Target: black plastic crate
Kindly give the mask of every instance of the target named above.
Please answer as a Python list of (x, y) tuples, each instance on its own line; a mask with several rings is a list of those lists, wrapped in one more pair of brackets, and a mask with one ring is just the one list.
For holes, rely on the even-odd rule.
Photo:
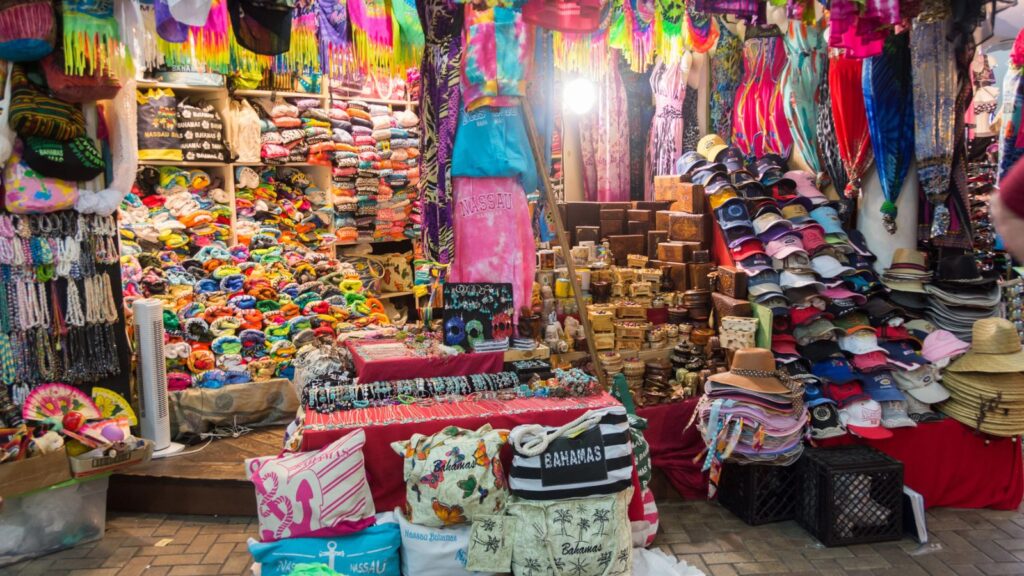
[(799, 462), (799, 482), (796, 520), (800, 525), (828, 547), (897, 540), (903, 535), (902, 512), (903, 464), (883, 453), (864, 445), (828, 449), (807, 449)]
[(799, 480), (797, 465), (783, 466), (763, 464), (739, 464), (726, 462), (721, 473), (717, 495), (720, 504), (749, 525), (759, 525), (793, 519), (795, 515)]

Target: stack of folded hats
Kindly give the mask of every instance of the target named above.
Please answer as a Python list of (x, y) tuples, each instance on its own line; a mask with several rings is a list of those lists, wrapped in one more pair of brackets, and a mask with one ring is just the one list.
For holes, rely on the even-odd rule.
[(1024, 350), (1013, 322), (999, 318), (987, 318), (978, 321), (973, 325), (971, 347), (965, 354), (948, 366), (944, 375), (943, 382), (949, 391), (949, 399), (938, 406), (942, 412), (970, 427), (994, 436), (1013, 437), (1024, 434), (1024, 393), (1020, 385), (1024, 368)]
[(890, 297), (895, 304), (917, 317), (922, 317), (928, 306), (927, 292), (924, 285), (931, 282), (933, 275), (927, 263), (925, 254), (916, 250), (899, 248), (894, 251), (891, 265), (882, 274), (881, 281), (890, 291)]
[(983, 277), (977, 266), (977, 262), (971, 253), (943, 258), (939, 260), (933, 283), (924, 286), (928, 296), (928, 308), (925, 313), (925, 317), (940, 328), (950, 331), (959, 338), (969, 342), (972, 336), (972, 328), (977, 320), (994, 317), (998, 314), (1001, 297), (1000, 289), (994, 278)]
[(807, 415), (803, 399), (804, 390), (800, 382), (790, 377), (787, 372), (776, 370), (774, 358), (770, 350), (752, 348), (735, 351), (730, 371), (711, 375), (705, 385), (705, 392), (698, 407), (700, 429), (708, 450), (708, 457), (703, 468), (708, 469), (726, 460), (787, 465), (796, 461), (802, 452)]

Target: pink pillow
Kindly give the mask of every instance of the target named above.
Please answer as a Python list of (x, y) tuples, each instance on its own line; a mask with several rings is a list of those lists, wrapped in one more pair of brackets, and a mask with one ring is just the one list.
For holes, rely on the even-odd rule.
[(362, 449), (365, 443), (365, 433), (360, 428), (316, 452), (288, 453), (274, 457), (255, 458), (246, 460), (247, 473), (256, 490), (261, 540), (265, 542), (287, 538), (340, 536), (360, 531), (373, 524), (375, 511), (371, 493), (366, 479)]

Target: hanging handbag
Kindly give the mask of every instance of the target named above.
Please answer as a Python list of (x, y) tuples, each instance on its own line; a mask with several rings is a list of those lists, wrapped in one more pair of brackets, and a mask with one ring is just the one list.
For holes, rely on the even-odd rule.
[(11, 71), (12, 93), (9, 116), (9, 125), (22, 139), (34, 136), (64, 141), (71, 140), (85, 135), (85, 119), (78, 106), (53, 97), (44, 89), (31, 81), (22, 65), (15, 65)]
[(48, 86), (55, 96), (67, 102), (76, 103), (82, 103), (113, 99), (121, 89), (121, 85), (117, 78), (102, 72), (98, 67), (89, 75), (76, 75), (65, 73), (64, 48), (58, 48), (41, 60), (41, 64)]
[(53, 51), (56, 34), (56, 25), (53, 4), (48, 0), (8, 0), (0, 3), (0, 60), (15, 62), (28, 62), (38, 60)]
[(514, 452), (509, 487), (514, 495), (531, 500), (552, 500), (610, 494), (622, 491), (632, 487), (633, 457), (626, 411), (621, 405), (588, 412), (579, 418), (559, 428), (544, 427), (539, 425), (522, 425), (512, 430), (509, 439), (513, 446)]
[(12, 153), (6, 164), (3, 177), (4, 187), (4, 203), (8, 212), (15, 214), (38, 214), (54, 212), (73, 208), (80, 192), (72, 182), (54, 178), (45, 177), (27, 165), (22, 158), (23, 150), (23, 143), (17, 139)]

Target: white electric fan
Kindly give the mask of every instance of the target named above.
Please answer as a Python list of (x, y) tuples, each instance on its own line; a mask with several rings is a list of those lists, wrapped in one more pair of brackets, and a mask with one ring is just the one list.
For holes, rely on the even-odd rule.
[(164, 335), (162, 305), (157, 299), (139, 299), (132, 304), (136, 339), (137, 363), (137, 378), (140, 402), (140, 431), (143, 438), (152, 440), (155, 444), (152, 458), (156, 459), (179, 453), (184, 449), (184, 445), (171, 441), (167, 391), (167, 374), (164, 350)]

